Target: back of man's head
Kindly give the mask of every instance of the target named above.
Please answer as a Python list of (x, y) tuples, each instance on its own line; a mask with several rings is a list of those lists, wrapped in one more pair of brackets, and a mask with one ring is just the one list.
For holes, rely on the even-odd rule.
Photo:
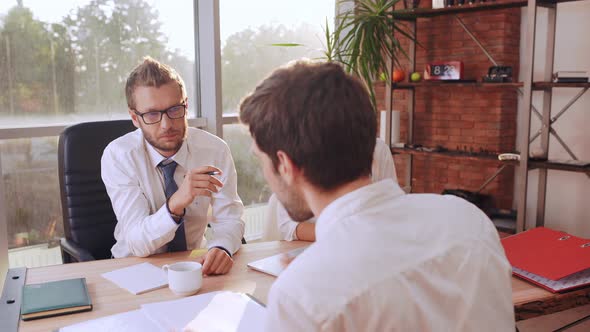
[(320, 63), (298, 62), (276, 70), (259, 84), (253, 92), (243, 100), (240, 106), (240, 120), (247, 125), (259, 149), (270, 157), (276, 169), (278, 164), (277, 151), (281, 150), (287, 154), (297, 166), (303, 170), (306, 179), (312, 184), (326, 191), (370, 174), (376, 135), (376, 118), (366, 89), (359, 80), (345, 73), (340, 65), (333, 63)]

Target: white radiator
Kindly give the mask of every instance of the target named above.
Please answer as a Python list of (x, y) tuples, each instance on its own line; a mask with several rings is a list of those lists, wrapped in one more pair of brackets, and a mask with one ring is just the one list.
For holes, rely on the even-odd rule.
[(266, 220), (267, 208), (267, 203), (263, 204), (258, 204), (252, 205), (245, 207), (244, 214), (243, 218), (245, 222), (245, 232), (244, 237), (247, 242), (259, 239), (262, 237), (263, 232)]
[(8, 254), (9, 258), (9, 268), (22, 267), (30, 268), (51, 265), (62, 264), (62, 259), (59, 245), (48, 249), (48, 244), (38, 244), (40, 245), (29, 246), (20, 248), (10, 249)]

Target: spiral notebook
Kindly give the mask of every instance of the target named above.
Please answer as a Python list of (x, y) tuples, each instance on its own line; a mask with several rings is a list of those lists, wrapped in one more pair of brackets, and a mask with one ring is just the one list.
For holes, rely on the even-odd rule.
[(509, 261), (513, 268), (513, 274), (540, 286), (554, 293), (562, 292), (590, 285), (590, 239), (580, 238), (567, 233), (543, 227), (539, 227), (502, 239), (502, 243)]

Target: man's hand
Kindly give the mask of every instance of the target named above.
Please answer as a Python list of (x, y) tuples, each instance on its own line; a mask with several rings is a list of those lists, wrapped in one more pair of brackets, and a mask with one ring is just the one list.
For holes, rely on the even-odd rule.
[(228, 273), (233, 265), (233, 260), (225, 251), (218, 248), (211, 248), (207, 253), (207, 254), (199, 258), (199, 262), (203, 265), (202, 272), (203, 270), (203, 275), (219, 275)]
[(298, 240), (305, 241), (315, 242), (316, 241), (315, 230), (315, 223), (305, 222), (300, 222), (296, 227), (295, 233)]
[(196, 196), (206, 196), (211, 197), (212, 193), (216, 193), (219, 192), (219, 188), (223, 187), (223, 183), (215, 177), (206, 173), (213, 172), (217, 172), (221, 175), (221, 170), (212, 166), (203, 166), (191, 170), (187, 172), (182, 183), (174, 194), (169, 199), (168, 205), (171, 212), (178, 215), (182, 215), (185, 208), (192, 203)]

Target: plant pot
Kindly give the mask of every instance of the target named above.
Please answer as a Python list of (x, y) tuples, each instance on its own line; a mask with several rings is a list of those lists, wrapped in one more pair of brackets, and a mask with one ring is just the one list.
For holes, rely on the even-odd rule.
[(420, 0), (405, 0), (403, 1), (405, 9), (414, 9), (419, 7)]

